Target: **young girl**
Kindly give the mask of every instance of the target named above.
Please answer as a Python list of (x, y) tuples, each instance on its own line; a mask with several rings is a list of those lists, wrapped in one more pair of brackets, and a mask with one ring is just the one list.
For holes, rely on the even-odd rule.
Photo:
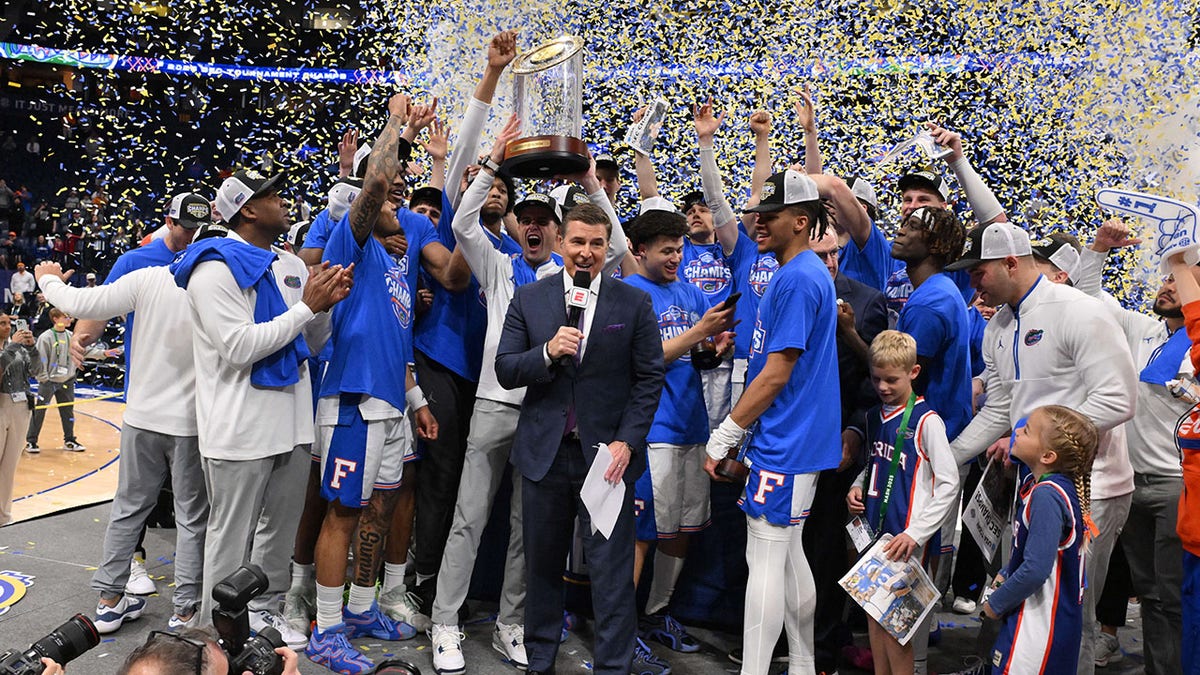
[(985, 615), (1004, 622), (992, 654), (993, 674), (1072, 673), (1076, 671), (1082, 627), (1082, 581), (1085, 545), (1085, 514), (1089, 512), (1091, 470), (1098, 443), (1098, 433), (1091, 421), (1069, 408), (1051, 405), (1036, 409), (1028, 418), (1026, 424), (1015, 432), (1011, 454), (1030, 468), (1033, 478), (1021, 489), (1019, 510), (1014, 519), (1014, 544), (1010, 565), (996, 577), (1000, 584), (983, 605)]

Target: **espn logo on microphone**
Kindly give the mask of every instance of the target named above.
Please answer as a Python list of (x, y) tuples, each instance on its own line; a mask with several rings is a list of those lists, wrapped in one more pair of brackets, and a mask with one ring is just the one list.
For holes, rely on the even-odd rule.
[(586, 307), (589, 290), (588, 288), (574, 287), (571, 291), (569, 298), (568, 305), (575, 307)]

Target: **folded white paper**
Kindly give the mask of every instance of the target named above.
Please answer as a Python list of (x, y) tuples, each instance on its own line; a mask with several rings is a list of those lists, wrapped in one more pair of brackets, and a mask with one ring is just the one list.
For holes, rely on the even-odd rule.
[(592, 534), (599, 530), (606, 539), (610, 538), (624, 503), (626, 486), (623, 480), (614, 485), (610, 484), (603, 477), (612, 462), (612, 455), (606, 444), (600, 444), (595, 458), (584, 481), (581, 491), (581, 498), (588, 511), (592, 525)]

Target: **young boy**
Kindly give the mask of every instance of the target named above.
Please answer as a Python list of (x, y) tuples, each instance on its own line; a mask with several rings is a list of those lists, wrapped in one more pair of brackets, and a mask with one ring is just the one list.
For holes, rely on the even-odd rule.
[[(915, 557), (925, 565), (928, 551), (937, 551), (937, 534), (950, 509), (954, 507), (959, 488), (959, 477), (942, 419), (912, 388), (921, 368), (917, 363), (917, 345), (912, 335), (888, 329), (877, 336), (870, 346), (870, 377), (882, 404), (868, 413), (866, 426), (867, 464), (848, 494), (847, 503), (851, 514), (864, 514), (874, 537), (890, 533), (894, 538), (883, 548), (891, 560)], [(925, 673), (929, 617), (908, 645), (902, 645), (876, 622), (869, 622), (869, 635), (877, 673)]]
[(73, 402), (75, 397), (75, 367), (70, 354), (71, 332), (68, 328), (73, 320), (61, 310), (53, 307), (48, 313), (53, 325), (38, 337), (36, 346), (39, 362), (35, 367), (38, 384), (38, 400), (28, 428), (26, 451), (32, 454), (40, 452), (38, 441), (45, 415), (45, 407), (54, 399), (62, 406), (58, 408), (62, 424), (65, 449), (75, 452), (82, 452), (87, 449), (77, 441), (74, 434)]

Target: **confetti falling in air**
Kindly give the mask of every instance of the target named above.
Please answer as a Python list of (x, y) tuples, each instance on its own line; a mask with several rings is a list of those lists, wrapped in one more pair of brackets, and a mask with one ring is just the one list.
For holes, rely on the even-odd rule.
[[(319, 209), (336, 172), (336, 139), (353, 126), (369, 141), (381, 129), (386, 98), (400, 89), (424, 100), (437, 95), (443, 115), (454, 128), (481, 73), (487, 39), (503, 28), (519, 29), (522, 47), (566, 33), (586, 40), (583, 135), (594, 149), (615, 152), (627, 178), (618, 212), (634, 213), (632, 154), (619, 143), (635, 108), (660, 95), (671, 105), (655, 154), (662, 194), (676, 200), (700, 185), (690, 106), (710, 96), (727, 117), (717, 138), (718, 158), (735, 209), (747, 196), (753, 148), (747, 117), (762, 107), (774, 115), (771, 145), (776, 168), (802, 157), (803, 137), (792, 115), (796, 88), (809, 82), (816, 98), (820, 144), (828, 171), (870, 179), (880, 192), (884, 231), (890, 231), (899, 205), (894, 186), (899, 175), (925, 162), (915, 153), (887, 165), (870, 161), (931, 119), (962, 133), (968, 157), (995, 191), (1011, 217), (1039, 236), (1065, 229), (1087, 241), (1102, 219), (1092, 197), (1099, 186), (1124, 186), (1196, 201), (1199, 176), (1197, 92), (1197, 9), (1158, 0), (998, 3), (976, 0), (922, 4), (907, 0), (743, 2), (708, 0), (636, 3), (583, 0), (567, 5), (541, 0), (443, 0), (433, 3), (361, 0), (322, 16), (312, 1), (283, 7), (265, 2), (84, 3), (50, 0), (16, 22), (7, 42), (127, 57), (129, 70), (61, 69), (50, 86), (3, 92), (19, 109), (3, 110), (39, 131), (45, 166), (7, 166), (0, 171), (12, 182), (23, 170), (55, 178), (64, 198), (72, 187), (86, 198), (100, 185), (112, 216), (98, 226), (115, 238), (158, 224), (166, 197), (187, 188), (212, 195), (224, 170), (247, 166), (286, 171), (293, 197)], [(237, 80), (208, 76), (207, 63), (252, 67), (401, 73), (402, 86), (383, 76), (358, 82)], [(1139, 305), (1157, 277), (1138, 252), (1122, 252), (1109, 282), (1125, 302)], [(510, 75), (502, 78), (488, 130), (495, 133), (512, 104)], [(307, 31), (314, 20), (348, 22), (350, 31)], [(166, 75), (158, 71), (166, 60), (197, 64)], [(973, 224), (969, 208), (959, 199), (960, 216)]]

